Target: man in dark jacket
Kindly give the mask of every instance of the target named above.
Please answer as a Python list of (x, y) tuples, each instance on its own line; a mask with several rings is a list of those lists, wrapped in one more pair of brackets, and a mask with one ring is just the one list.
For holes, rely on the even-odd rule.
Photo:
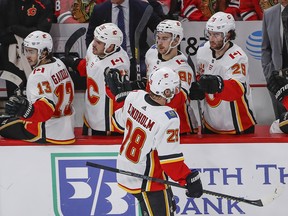
[[(1, 46), (0, 51), (0, 70), (6, 70), (12, 72), (21, 78), (25, 84), (27, 78), (23, 70), (20, 70), (14, 63), (10, 62), (8, 56), (9, 46), (15, 44), (19, 43), (18, 37), (22, 39), (35, 30), (39, 30), (49, 32), (51, 28), (52, 24), (53, 14), (53, 7), (50, 0), (1, 0), (0, 25), (0, 42)], [(7, 82), (7, 92), (8, 96), (12, 95), (16, 86), (10, 82)], [(17, 45), (15, 49), (21, 50), (21, 46)], [(18, 55), (21, 55), (21, 52), (18, 52)], [(19, 56), (16, 56), (15, 59), (19, 58)]]
[[(124, 16), (125, 24), (130, 27), (125, 29), (129, 30), (126, 32), (127, 36), (127, 52), (130, 58), (131, 65), (130, 70), (130, 80), (136, 80), (135, 46), (135, 32), (136, 28), (142, 17), (145, 10), (149, 3), (139, 0), (108, 0), (100, 4), (95, 6), (91, 15), (89, 22), (88, 30), (86, 36), (86, 45), (87, 48), (93, 39), (93, 33), (96, 27), (104, 23), (111, 22), (117, 24), (117, 17), (119, 12), (118, 5), (122, 5), (124, 12)], [(153, 32), (156, 28), (156, 27), (162, 19), (161, 19), (154, 11), (150, 18), (141, 35), (140, 40), (140, 56), (142, 63), (141, 68), (142, 76), (146, 76), (145, 64), (144, 59), (146, 51), (150, 48), (146, 41), (147, 39), (147, 27)]]

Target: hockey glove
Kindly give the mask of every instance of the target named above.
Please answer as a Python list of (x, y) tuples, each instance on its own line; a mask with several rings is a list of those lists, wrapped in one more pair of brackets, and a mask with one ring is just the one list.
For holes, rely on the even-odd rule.
[(61, 57), (60, 59), (65, 65), (67, 68), (69, 72), (75, 72), (73, 73), (77, 72), (77, 69), (79, 62), (82, 60), (76, 56), (71, 55), (67, 55), (69, 56)]
[(285, 77), (287, 80), (288, 78), (288, 68), (284, 68), (279, 70), (279, 75)]
[(147, 79), (148, 78), (142, 78), (142, 79), (138, 81), (139, 80), (131, 81), (130, 81), (132, 89), (134, 90), (138, 90), (140, 89), (144, 90), (146, 89)]
[(273, 71), (268, 81), (267, 86), (267, 87), (271, 93), (272, 92), (275, 95), (276, 99), (281, 102), (283, 100), (284, 96), (288, 96), (288, 80), (284, 77), (286, 76), (281, 76), (279, 75), (279, 71)]
[(222, 92), (222, 91), (224, 87), (224, 83), (222, 77), (218, 75), (201, 75), (199, 81), (199, 83), (204, 92), (211, 94), (218, 93)]
[(285, 112), (281, 114), (279, 120), (279, 127), (282, 132), (286, 134), (288, 134), (288, 112)]
[(123, 101), (132, 89), (128, 76), (129, 75), (121, 75), (120, 71), (118, 69), (114, 68), (106, 68), (104, 72), (105, 82), (106, 84), (110, 89), (112, 93), (115, 97), (116, 101), (119, 102)]
[(192, 82), (190, 89), (190, 91), (189, 96), (191, 100), (203, 100), (205, 97), (205, 93), (198, 82)]
[(203, 193), (203, 189), (202, 184), (199, 173), (198, 171), (194, 171), (186, 177), (186, 181), (187, 183), (186, 188), (187, 186), (186, 196), (190, 197), (194, 197), (197, 198), (201, 197)]
[(19, 87), (14, 90), (14, 95), (21, 96), (27, 97), (26, 96), (26, 87)]
[(10, 97), (8, 102), (5, 105), (5, 110), (6, 114), (14, 116), (21, 116), (25, 118), (28, 118), (32, 116), (34, 111), (34, 109), (32, 103), (29, 102), (26, 97), (20, 96), (13, 96), (11, 97)]

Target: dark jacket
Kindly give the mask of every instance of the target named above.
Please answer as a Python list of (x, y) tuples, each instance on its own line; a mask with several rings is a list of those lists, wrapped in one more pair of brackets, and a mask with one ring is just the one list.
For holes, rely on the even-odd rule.
[(41, 30), (46, 32), (50, 31), (52, 25), (53, 13), (53, 7), (50, 0), (8, 0), (10, 1), (5, 0), (4, 7), (1, 7), (0, 20), (0, 43), (9, 44), (16, 43), (15, 39), (13, 35), (15, 34), (23, 38), (24, 38), (30, 33), (36, 30)]
[[(107, 1), (95, 6), (89, 21), (89, 24), (86, 36), (86, 46), (88, 47), (92, 41), (94, 37), (94, 31), (96, 27), (104, 23), (111, 22), (111, 18), (112, 4), (110, 0)], [(129, 0), (129, 25), (130, 23), (129, 30), (130, 42), (132, 54), (135, 59), (135, 37), (134, 39), (135, 30), (146, 8), (149, 4), (141, 0)], [(140, 38), (140, 43), (141, 57), (144, 57), (146, 52), (149, 48), (149, 47), (146, 41), (147, 39), (147, 26), (153, 33), (160, 21), (161, 23), (161, 18), (155, 13), (153, 13), (150, 18), (145, 29), (144, 29)]]

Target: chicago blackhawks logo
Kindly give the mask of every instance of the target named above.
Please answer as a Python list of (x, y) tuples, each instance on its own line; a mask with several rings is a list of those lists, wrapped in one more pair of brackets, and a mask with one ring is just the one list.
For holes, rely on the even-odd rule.
[(276, 0), (260, 0), (259, 3), (260, 6), (263, 11), (266, 9), (267, 9), (274, 5), (278, 3), (278, 1)]

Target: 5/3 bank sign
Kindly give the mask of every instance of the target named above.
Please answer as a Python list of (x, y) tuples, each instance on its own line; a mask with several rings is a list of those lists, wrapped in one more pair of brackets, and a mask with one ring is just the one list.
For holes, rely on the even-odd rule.
[(116, 161), (117, 153), (109, 152), (111, 153), (52, 153), (51, 156), (52, 174), (53, 200), (54, 212), (56, 216), (96, 216), (107, 215), (112, 216), (127, 215), (136, 216), (140, 215), (138, 202), (134, 197), (117, 186), (116, 174), (111, 172), (86, 166), (86, 161), (102, 164), (107, 166), (116, 167)]

